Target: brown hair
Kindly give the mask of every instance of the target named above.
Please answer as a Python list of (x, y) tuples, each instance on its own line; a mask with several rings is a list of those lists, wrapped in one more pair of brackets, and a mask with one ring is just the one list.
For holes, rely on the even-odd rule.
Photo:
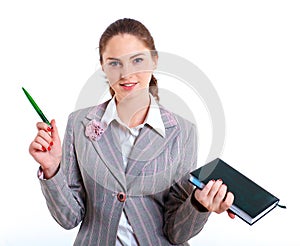
[[(158, 56), (155, 46), (153, 38), (150, 33), (148, 29), (140, 22), (134, 19), (124, 18), (125, 19), (120, 19), (109, 25), (102, 35), (99, 42), (99, 47), (100, 61), (102, 65), (103, 59), (102, 55), (109, 40), (114, 36), (120, 34), (129, 34), (134, 36), (140, 39), (152, 53), (153, 56)], [(154, 97), (159, 102), (157, 79), (152, 75), (149, 86), (149, 91)], [(110, 92), (113, 97), (114, 91), (110, 87)]]

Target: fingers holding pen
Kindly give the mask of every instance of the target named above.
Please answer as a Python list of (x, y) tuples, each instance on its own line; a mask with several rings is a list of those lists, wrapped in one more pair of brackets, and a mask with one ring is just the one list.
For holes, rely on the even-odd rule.
[(37, 142), (35, 141), (34, 141), (30, 144), (29, 148), (29, 152), (33, 154), (33, 153), (38, 152), (42, 152), (40, 151), (45, 152), (46, 152), (47, 149), (43, 146)]
[[(51, 150), (51, 144), (53, 145), (52, 141), (50, 142), (46, 140), (40, 135), (44, 135), (45, 137), (45, 134), (40, 131), (39, 131), (37, 135), (31, 143), (29, 147), (29, 152), (37, 161), (40, 155), (41, 159), (42, 157), (41, 152), (46, 152), (50, 150)], [(45, 138), (50, 138), (50, 139), (52, 138), (48, 135), (49, 136)]]
[(53, 119), (51, 122), (51, 127), (47, 124), (43, 122), (36, 123), (36, 126), (38, 130), (37, 134), (34, 139), (31, 143), (29, 147), (29, 151), (35, 160), (39, 163), (43, 170), (45, 178), (49, 178), (53, 176), (56, 172), (58, 170), (59, 164), (61, 161), (62, 155), (62, 151), (61, 144), (55, 122)]
[(60, 140), (59, 136), (58, 131), (55, 120), (51, 120), (51, 126), (43, 122), (38, 122), (36, 125), (38, 132), (36, 137), (34, 141), (40, 145), (41, 146), (39, 146), (42, 151), (49, 151), (54, 147), (53, 145), (61, 146), (60, 145)]
[[(51, 150), (51, 146), (54, 144), (53, 141), (51, 134), (51, 128), (46, 124), (42, 122), (40, 122), (38, 123), (37, 124), (38, 131), (37, 135), (34, 140), (35, 143), (40, 145), (40, 149), (43, 151), (49, 150), (49, 151)], [(37, 148), (37, 145), (36, 146)]]
[(38, 130), (38, 131), (42, 130), (46, 132), (50, 135), (51, 135), (52, 129), (52, 124), (50, 127), (47, 123), (43, 122), (38, 122), (37, 121), (36, 126)]

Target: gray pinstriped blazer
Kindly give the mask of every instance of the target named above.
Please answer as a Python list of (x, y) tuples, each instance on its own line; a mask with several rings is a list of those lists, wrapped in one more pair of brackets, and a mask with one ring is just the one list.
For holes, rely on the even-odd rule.
[[(198, 211), (191, 203), (191, 195), (193, 188), (187, 181), (188, 173), (196, 167), (196, 157), (197, 147), (195, 126), (186, 120), (168, 111), (160, 106), (161, 115), (166, 129), (166, 137), (162, 137), (146, 124), (138, 136), (128, 160), (127, 169), (123, 167), (122, 155), (115, 130), (117, 126), (113, 121), (106, 129), (98, 141), (94, 141), (85, 136), (85, 128), (87, 123), (93, 119), (100, 121), (107, 105), (107, 101), (97, 106), (79, 110), (70, 114), (63, 143), (63, 156), (59, 171), (54, 177), (48, 180), (41, 180), (41, 187), (51, 214), (62, 227), (70, 229), (81, 223), (74, 245), (78, 246), (115, 245), (119, 221), (123, 208), (135, 233), (139, 245), (188, 245), (187, 241), (201, 230), (208, 219), (209, 213)], [(118, 195), (121, 191), (126, 194), (125, 202), (119, 201)]]

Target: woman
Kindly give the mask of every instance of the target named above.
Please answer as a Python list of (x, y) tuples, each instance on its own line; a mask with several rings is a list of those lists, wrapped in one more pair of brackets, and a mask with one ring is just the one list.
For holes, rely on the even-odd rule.
[(110, 84), (112, 99), (97, 106), (73, 112), (69, 117), (62, 149), (55, 121), (51, 121), (52, 128), (42, 122), (37, 123), (38, 133), (30, 147), (30, 153), (40, 165), (39, 174), (42, 190), (51, 214), (60, 225), (67, 229), (71, 229), (81, 223), (74, 245), (188, 245), (187, 241), (201, 231), (211, 212), (221, 213), (229, 208), (233, 201), (233, 195), (226, 192), (226, 187), (221, 180), (210, 181), (203, 190), (193, 190), (193, 186), (187, 181), (189, 172), (196, 168), (196, 156), (197, 150), (195, 126), (186, 120), (168, 111), (158, 104), (157, 82), (153, 74), (158, 58), (153, 39), (146, 27), (138, 21), (130, 19), (121, 19), (111, 24), (102, 35), (99, 44), (100, 62)]

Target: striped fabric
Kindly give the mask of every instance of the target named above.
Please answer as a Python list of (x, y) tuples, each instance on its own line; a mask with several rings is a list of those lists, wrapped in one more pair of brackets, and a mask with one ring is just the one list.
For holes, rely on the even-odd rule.
[[(188, 173), (196, 167), (196, 161), (197, 147), (195, 126), (186, 120), (160, 107), (162, 117), (166, 131), (166, 138), (161, 137), (147, 123), (137, 138), (129, 157), (126, 170), (124, 169), (121, 150), (117, 135), (116, 124), (110, 124), (97, 142), (85, 137), (85, 127), (93, 119), (100, 121), (108, 102), (106, 102), (97, 106), (76, 111), (70, 114), (63, 143), (63, 156), (59, 171), (54, 177), (48, 180), (40, 180), (42, 190), (51, 214), (58, 223), (67, 230), (81, 224), (74, 245), (78, 246), (115, 245), (119, 221), (123, 208), (134, 231), (139, 245), (163, 246), (170, 245), (188, 245), (188, 240), (201, 231), (208, 218), (210, 213), (198, 211), (191, 203), (191, 194), (194, 187), (188, 183)], [(127, 195), (125, 202), (119, 200), (117, 195), (121, 192)]]

